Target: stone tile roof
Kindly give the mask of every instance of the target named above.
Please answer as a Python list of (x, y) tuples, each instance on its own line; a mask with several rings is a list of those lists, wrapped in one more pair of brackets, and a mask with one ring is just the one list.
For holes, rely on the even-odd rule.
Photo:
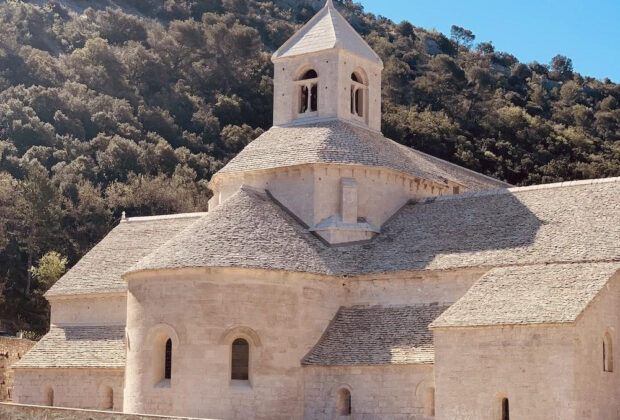
[(580, 263), (503, 267), (492, 269), (473, 285), (467, 293), (437, 319), (433, 322), (432, 327), (456, 327), (573, 322), (620, 268), (620, 261), (609, 263)]
[(336, 48), (349, 51), (376, 63), (383, 63), (379, 57), (357, 32), (335, 8), (329, 0), (326, 5), (316, 15), (273, 54), (272, 60), (312, 53), (329, 50)]
[(192, 223), (204, 213), (182, 215), (135, 218), (130, 218), (118, 225), (100, 242), (94, 247), (47, 292), (46, 296), (73, 294), (83, 294), (120, 291), (126, 291), (126, 285), (120, 275), (142, 258), (156, 249), (177, 233)]
[(111, 369), (124, 368), (125, 362), (125, 350), (124, 339), (125, 329), (124, 325), (100, 326), (68, 326), (64, 327), (52, 325), (48, 333), (17, 363), (12, 367), (17, 368), (106, 368)]
[(449, 180), (465, 186), (471, 191), (481, 191), (508, 187), (508, 184), (414, 150), (386, 138), (382, 134), (337, 120), (291, 127), (273, 127), (253, 141), (215, 175), (226, 173), (249, 171), (316, 163), (350, 164), (389, 168), (407, 174), (442, 183)]
[(146, 269), (220, 266), (227, 267), (269, 268), (284, 270), (316, 272), (320, 273), (332, 271), (320, 255), (329, 251), (315, 236), (298, 223), (265, 194), (243, 186), (238, 192), (196, 222), (190, 230), (185, 230), (156, 251), (141, 260), (130, 272)]
[(130, 271), (166, 268), (207, 267), (243, 267), (306, 272), (333, 275), (350, 275), (418, 270), (597, 261), (620, 261), (620, 178), (605, 180), (447, 196), (407, 205), (382, 227), (380, 234), (371, 243), (337, 247), (328, 247), (309, 232), (265, 194), (244, 188), (186, 230), (134, 266)]
[(343, 365), (434, 363), (434, 349), (432, 332), (428, 328), (430, 323), (447, 309), (447, 305), (427, 304), (408, 306), (356, 306), (340, 309), (319, 342), (302, 361), (302, 365), (318, 365), (322, 366)]

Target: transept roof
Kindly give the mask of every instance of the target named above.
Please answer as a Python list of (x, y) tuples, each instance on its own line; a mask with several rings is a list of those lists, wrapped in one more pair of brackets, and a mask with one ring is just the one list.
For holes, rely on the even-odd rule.
[(339, 310), (321, 339), (302, 361), (302, 365), (334, 366), (341, 365), (409, 364), (414, 363), (434, 363), (434, 351), (433, 336), (428, 327), (431, 322), (447, 309), (448, 305), (432, 304), (418, 304), (406, 306), (362, 306), (344, 307)]
[(382, 227), (381, 232), (370, 243), (340, 247), (330, 247), (318, 239), (266, 193), (245, 187), (211, 212), (134, 266), (131, 271), (172, 268), (203, 267), (239, 267), (304, 272), (339, 276), (421, 270), (548, 264), (595, 261), (620, 261), (620, 178), (590, 181), (445, 196), (406, 205)]

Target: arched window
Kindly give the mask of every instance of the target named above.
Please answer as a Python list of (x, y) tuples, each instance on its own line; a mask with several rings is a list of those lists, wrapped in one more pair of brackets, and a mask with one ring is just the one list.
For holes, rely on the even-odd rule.
[(299, 91), (299, 105), (298, 110), (299, 114), (305, 114), (311, 112), (316, 112), (318, 109), (318, 75), (316, 71), (312, 69), (305, 72), (298, 81)]
[(425, 416), (435, 416), (435, 387), (429, 387), (425, 389), (424, 396), (424, 412)]
[(613, 349), (612, 340), (611, 336), (609, 332), (607, 332), (604, 337), (603, 342), (603, 368), (604, 372), (613, 372)]
[(114, 406), (113, 399), (114, 401), (113, 395), (113, 391), (112, 387), (107, 386), (103, 388), (102, 399), (101, 408), (104, 410), (109, 410), (113, 409), (113, 404)]
[(349, 389), (345, 388), (341, 388), (338, 392), (337, 399), (338, 397), (337, 404), (337, 414), (340, 416), (348, 416), (352, 414), (351, 394)]
[(249, 344), (245, 339), (239, 338), (233, 341), (231, 352), (231, 380), (249, 380)]
[(350, 93), (351, 97), (351, 114), (358, 117), (364, 117), (365, 113), (364, 106), (365, 108), (365, 94), (366, 86), (362, 77), (358, 72), (351, 73), (351, 89)]
[(165, 350), (164, 373), (164, 379), (171, 379), (172, 357), (172, 340), (168, 339), (165, 344)]
[(54, 391), (52, 387), (50, 386), (49, 385), (46, 389), (46, 405), (50, 407), (53, 407), (54, 405)]
[(508, 398), (502, 398), (501, 403), (501, 420), (508, 420), (510, 419), (509, 410), (509, 402)]

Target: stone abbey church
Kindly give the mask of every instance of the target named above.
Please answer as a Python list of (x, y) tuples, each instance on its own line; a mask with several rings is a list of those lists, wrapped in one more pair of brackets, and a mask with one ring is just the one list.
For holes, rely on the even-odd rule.
[(233, 158), (210, 182), (214, 194), (207, 213), (125, 218), (48, 291), (52, 321), (49, 333), (15, 366), (14, 399), (18, 403), (219, 419), (462, 419), (485, 420), (526, 419), (620, 419), (620, 178), (606, 179), (517, 188), (395, 143), (381, 135), (381, 60), (327, 0), (325, 7), (274, 54), (274, 126)]

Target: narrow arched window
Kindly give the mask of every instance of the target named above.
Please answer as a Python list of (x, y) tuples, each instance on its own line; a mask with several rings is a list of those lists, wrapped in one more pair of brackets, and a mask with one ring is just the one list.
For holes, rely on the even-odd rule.
[(434, 387), (430, 387), (425, 390), (424, 397), (424, 412), (425, 416), (434, 416), (435, 414), (435, 389)]
[(164, 379), (171, 379), (172, 357), (172, 343), (171, 339), (168, 339), (165, 344), (165, 350), (164, 373)]
[(365, 96), (366, 85), (364, 84), (364, 80), (360, 74), (355, 72), (351, 74), (351, 88), (350, 92), (351, 98), (351, 114), (360, 117), (364, 117), (365, 112), (364, 107), (365, 101), (364, 94)]
[(316, 112), (318, 109), (318, 73), (312, 69), (304, 73), (297, 83), (299, 87), (299, 105), (298, 110), (299, 114), (305, 114), (309, 112)]
[(603, 368), (604, 372), (613, 372), (613, 347), (612, 340), (611, 336), (609, 332), (607, 332), (604, 337), (603, 342)]
[(103, 389), (101, 409), (105, 410), (109, 410), (113, 409), (113, 404), (114, 406), (113, 400), (114, 400), (112, 387), (106, 387)]
[(46, 405), (52, 407), (54, 406), (54, 391), (52, 387), (50, 386), (46, 388)]
[(352, 414), (352, 407), (351, 394), (348, 388), (342, 388), (338, 391), (337, 412), (338, 416), (348, 416)]
[(249, 380), (249, 344), (245, 339), (239, 338), (232, 342), (231, 356), (231, 380)]
[(502, 398), (501, 403), (501, 420), (508, 420), (510, 419), (509, 408), (509, 402), (508, 398)]

